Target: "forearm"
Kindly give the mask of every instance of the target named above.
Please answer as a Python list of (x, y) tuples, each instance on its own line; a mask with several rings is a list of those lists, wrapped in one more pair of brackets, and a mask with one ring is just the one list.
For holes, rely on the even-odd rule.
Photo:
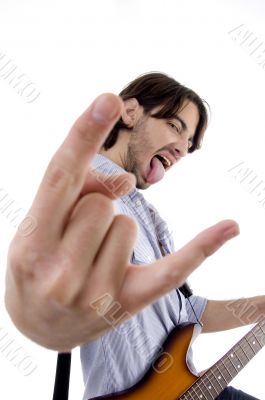
[(215, 301), (217, 300), (208, 300), (206, 307), (202, 316), (203, 330), (204, 333), (226, 330), (250, 324), (258, 322), (265, 317), (265, 296), (256, 296), (249, 298), (243, 298), (235, 300)]

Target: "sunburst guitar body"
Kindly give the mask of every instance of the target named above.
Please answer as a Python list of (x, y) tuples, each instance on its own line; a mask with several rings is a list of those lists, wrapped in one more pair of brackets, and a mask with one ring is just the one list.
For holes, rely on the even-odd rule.
[(150, 368), (141, 380), (129, 389), (124, 391), (93, 398), (92, 400), (175, 400), (179, 399), (184, 400), (192, 400), (201, 399), (211, 400), (215, 399), (221, 392), (265, 344), (265, 319), (258, 323), (234, 346), (216, 363), (204, 373), (199, 376), (192, 373), (187, 366), (187, 354), (190, 347), (200, 328), (197, 324), (188, 325), (179, 330), (178, 328), (174, 329), (167, 338), (163, 346), (163, 352), (156, 359)]

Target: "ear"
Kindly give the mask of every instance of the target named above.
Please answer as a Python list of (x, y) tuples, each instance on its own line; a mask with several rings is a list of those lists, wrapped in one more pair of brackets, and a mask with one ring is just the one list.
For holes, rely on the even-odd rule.
[(129, 99), (124, 101), (124, 105), (123, 110), (121, 114), (121, 117), (124, 123), (129, 127), (133, 127), (135, 124), (140, 108), (139, 102), (138, 102), (136, 98), (131, 98)]

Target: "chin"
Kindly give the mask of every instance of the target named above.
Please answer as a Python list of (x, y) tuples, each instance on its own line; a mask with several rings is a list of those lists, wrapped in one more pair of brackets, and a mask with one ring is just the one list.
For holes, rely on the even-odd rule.
[(150, 186), (148, 185), (136, 185), (136, 188), (142, 190), (144, 190), (148, 188)]
[(152, 185), (144, 181), (139, 182), (138, 179), (136, 183), (136, 188), (142, 190), (148, 189), (148, 188)]

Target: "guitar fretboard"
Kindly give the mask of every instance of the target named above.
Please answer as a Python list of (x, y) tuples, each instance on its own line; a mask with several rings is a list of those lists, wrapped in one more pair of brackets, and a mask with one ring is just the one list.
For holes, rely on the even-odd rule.
[(253, 327), (239, 342), (216, 363), (193, 384), (180, 398), (182, 400), (192, 400), (196, 399), (211, 400), (215, 399), (232, 380), (262, 348), (265, 344), (265, 319), (264, 319)]

